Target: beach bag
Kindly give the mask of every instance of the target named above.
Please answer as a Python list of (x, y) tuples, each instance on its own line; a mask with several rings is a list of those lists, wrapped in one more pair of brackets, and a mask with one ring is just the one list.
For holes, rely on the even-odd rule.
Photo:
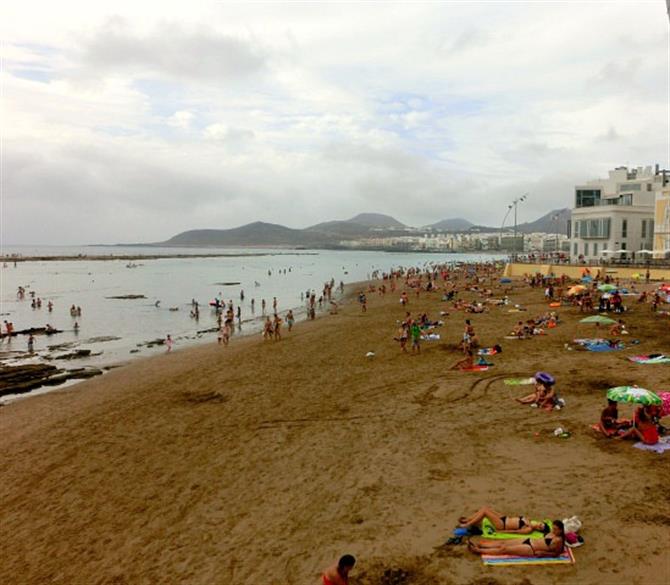
[(573, 516), (563, 520), (564, 525), (564, 529), (566, 533), (570, 532), (575, 533), (579, 532), (582, 526), (582, 523), (577, 516)]

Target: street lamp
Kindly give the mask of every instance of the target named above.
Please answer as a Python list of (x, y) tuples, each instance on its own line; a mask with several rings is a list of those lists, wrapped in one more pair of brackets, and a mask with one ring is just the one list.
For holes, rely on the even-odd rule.
[(514, 238), (513, 243), (514, 249), (513, 260), (516, 261), (517, 237), (517, 207), (519, 203), (524, 201), (528, 198), (528, 193), (524, 194), (524, 195), (513, 200), (512, 204), (514, 208)]

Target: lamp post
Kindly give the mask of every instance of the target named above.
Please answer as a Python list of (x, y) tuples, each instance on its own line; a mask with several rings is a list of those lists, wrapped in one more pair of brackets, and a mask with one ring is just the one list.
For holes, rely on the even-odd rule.
[(503, 231), (505, 223), (513, 206), (511, 204), (507, 206), (507, 211), (503, 219), (500, 230), (500, 248), (502, 251), (503, 247)]
[(512, 204), (514, 207), (514, 236), (513, 245), (514, 251), (513, 256), (513, 260), (516, 261), (517, 241), (517, 207), (519, 203), (525, 201), (528, 196), (527, 192), (526, 194), (513, 200)]

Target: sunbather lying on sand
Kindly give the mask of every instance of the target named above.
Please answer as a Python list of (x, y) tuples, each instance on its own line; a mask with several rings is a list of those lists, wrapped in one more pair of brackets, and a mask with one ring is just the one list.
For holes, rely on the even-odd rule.
[(554, 520), (551, 533), (543, 538), (535, 539), (530, 538), (491, 542), (482, 542), (474, 543), (470, 541), (468, 544), (469, 549), (474, 553), (482, 555), (503, 556), (508, 555), (528, 557), (552, 557), (560, 555), (563, 551), (565, 546), (565, 537), (563, 523), (559, 520)]
[(509, 533), (529, 534), (535, 531), (543, 532), (546, 536), (550, 531), (549, 526), (544, 522), (538, 522), (531, 520), (524, 516), (509, 516), (501, 515), (487, 506), (485, 506), (469, 517), (463, 517), (459, 518), (459, 527), (466, 528), (475, 525), (479, 525), (486, 517), (497, 530), (497, 531)]

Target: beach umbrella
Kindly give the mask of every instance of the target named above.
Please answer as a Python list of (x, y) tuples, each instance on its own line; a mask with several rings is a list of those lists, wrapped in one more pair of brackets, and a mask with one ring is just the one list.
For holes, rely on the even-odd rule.
[(593, 315), (595, 316), (590, 316), (580, 320), (579, 323), (593, 323), (606, 325), (609, 324), (613, 324), (617, 322), (615, 320), (605, 316), (599, 315)]
[(586, 275), (581, 278), (582, 283), (583, 282), (585, 282), (587, 283), (592, 281), (593, 280), (592, 276), (588, 275)]
[(636, 403), (646, 405), (662, 405), (662, 399), (656, 394), (649, 390), (635, 386), (620, 386), (609, 389), (607, 393), (607, 399), (619, 402)]
[(610, 292), (618, 289), (617, 288), (617, 287), (611, 284), (602, 284), (597, 287), (599, 291), (604, 292)]
[(653, 251), (651, 250), (646, 249), (642, 249), (637, 251), (638, 254), (653, 254)]

